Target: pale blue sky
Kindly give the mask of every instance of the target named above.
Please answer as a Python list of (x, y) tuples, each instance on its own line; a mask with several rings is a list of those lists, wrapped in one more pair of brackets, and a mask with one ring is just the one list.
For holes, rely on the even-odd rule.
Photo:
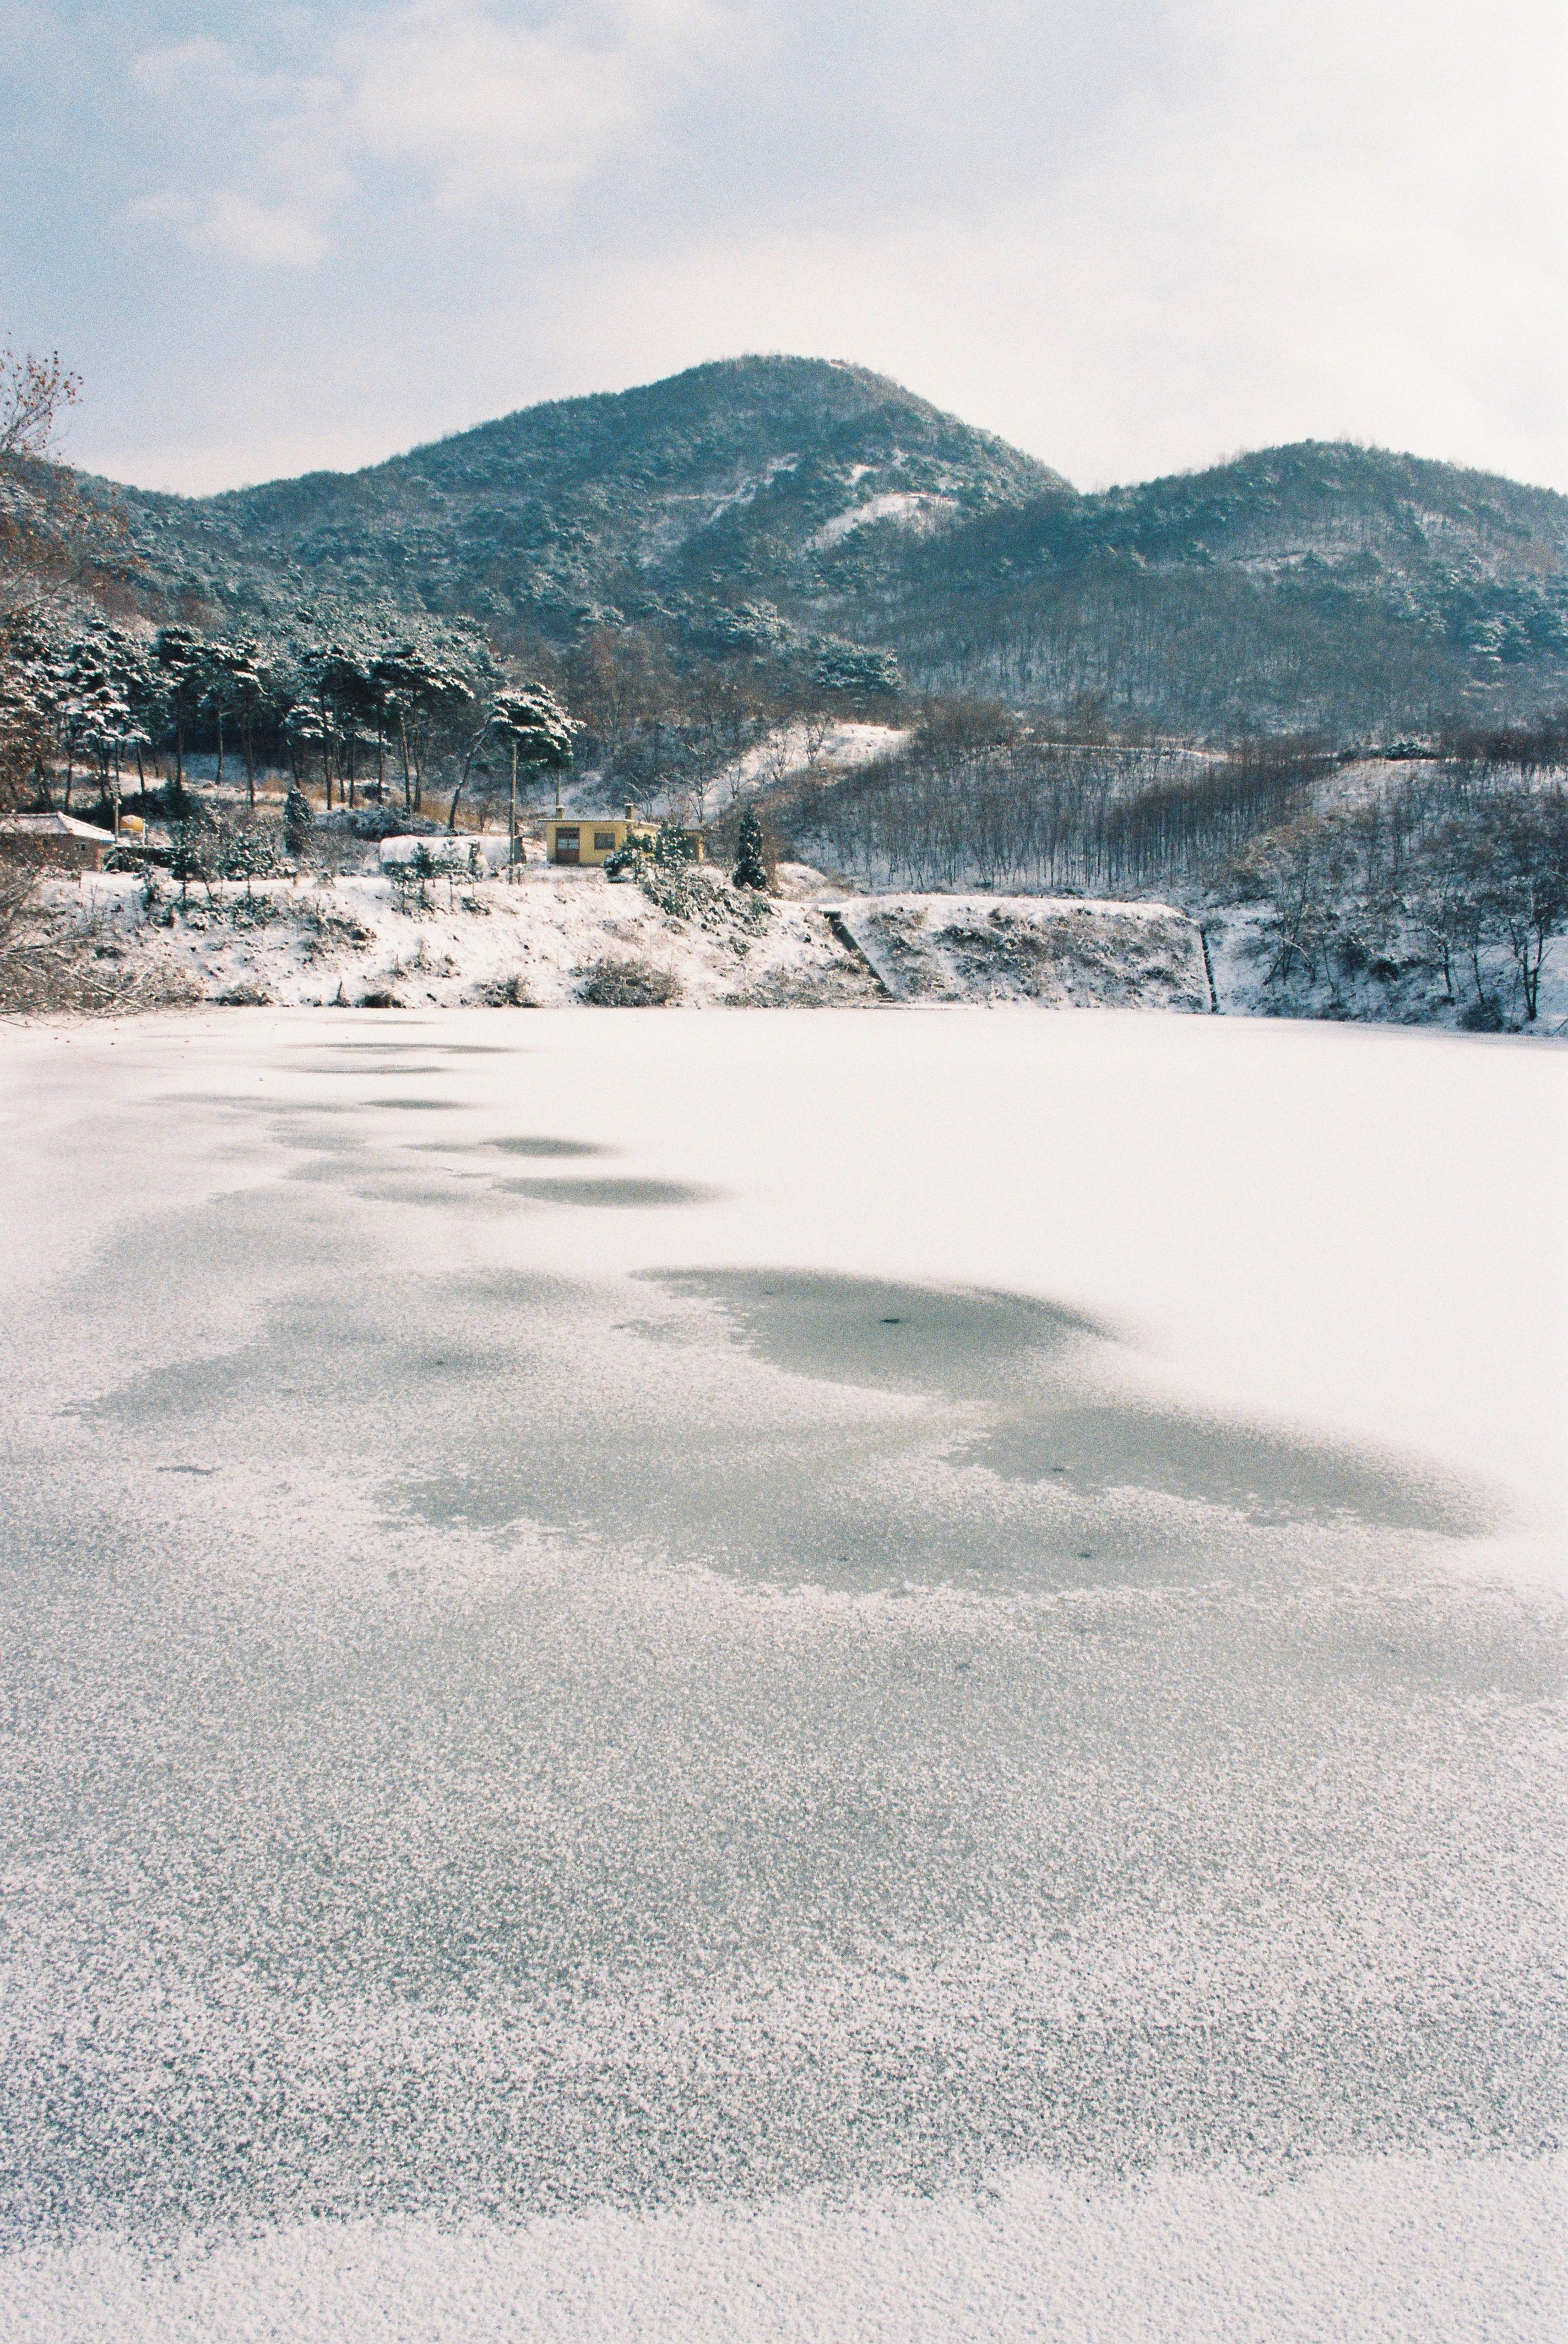
[(1137, 478), (1285, 438), (1351, 435), (1568, 486), (1563, 338), (1563, 11), (1544, 0), (0, 0), (0, 323), (16, 340), (59, 349), (87, 381), (69, 447), (76, 460), (148, 485), (203, 489), (376, 457), (544, 397), (622, 386), (747, 349), (856, 359), (1029, 448), (1083, 484)]

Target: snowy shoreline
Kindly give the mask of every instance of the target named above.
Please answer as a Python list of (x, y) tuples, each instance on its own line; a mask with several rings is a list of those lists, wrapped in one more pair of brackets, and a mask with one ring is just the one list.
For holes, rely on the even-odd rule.
[[(481, 842), (484, 874), (430, 877), (420, 894), (398, 877), (396, 858), (322, 882), (284, 877), (177, 886), (167, 877), (93, 873), (46, 881), (40, 898), (52, 945), (89, 955), (96, 976), (123, 984), (128, 1005), (369, 1008), (548, 1007), (629, 999), (692, 1007), (986, 1006), (1116, 1008), (1452, 1029), (1467, 1022), (1463, 995), (1448, 997), (1435, 971), (1419, 963), (1270, 984), (1275, 945), (1263, 906), (1243, 903), (1195, 911), (1162, 902), (956, 892), (858, 893), (805, 864), (782, 864), (777, 893), (763, 899), (705, 873), (674, 912), (633, 884), (528, 861), (508, 880), (490, 837)], [(1541, 1040), (1568, 1032), (1568, 936), (1548, 945), (1540, 982), (1540, 1016), (1523, 1031)], [(1512, 981), (1505, 955), (1491, 953), (1487, 979), (1505, 1004)]]
[(689, 911), (673, 914), (634, 884), (612, 885), (597, 871), (570, 872), (529, 863), (515, 876), (432, 878), (421, 904), (387, 872), (338, 876), (329, 887), (278, 879), (178, 890), (164, 880), (150, 899), (137, 877), (99, 874), (49, 885), (46, 904), (56, 928), (86, 941), (96, 957), (131, 967), (156, 964), (195, 1001), (218, 1005), (349, 1007), (563, 1006), (582, 1000), (597, 969), (634, 964), (665, 983), (664, 998), (693, 1006), (808, 1006), (929, 1003), (1156, 1007), (1201, 1013), (1210, 1008), (1198, 927), (1167, 905), (972, 895), (854, 897), (802, 866), (785, 866), (778, 896), (756, 897), (708, 876), (693, 883)]

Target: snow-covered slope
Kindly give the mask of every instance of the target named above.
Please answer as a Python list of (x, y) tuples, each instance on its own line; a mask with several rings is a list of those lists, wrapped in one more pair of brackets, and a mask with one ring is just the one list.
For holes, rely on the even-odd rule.
[(1200, 1012), (1210, 1007), (1199, 927), (1188, 915), (1161, 904), (979, 895), (906, 894), (861, 897), (844, 907), (837, 918), (894, 998), (908, 1001), (1028, 1001), (1053, 1007), (1131, 1005)]
[(62, 925), (88, 928), (97, 953), (134, 964), (147, 957), (189, 975), (205, 1000), (238, 1005), (569, 1005), (607, 963), (639, 970), (671, 999), (693, 1005), (850, 1002), (881, 997), (875, 980), (812, 903), (750, 898), (716, 883), (699, 886), (692, 915), (673, 917), (633, 884), (612, 885), (596, 871), (561, 872), (534, 863), (511, 885), (503, 878), (429, 882), (425, 904), (382, 873), (342, 876), (328, 888), (278, 882), (192, 892), (184, 902), (166, 884), (150, 914), (138, 883), (106, 876), (56, 887), (52, 910)]
[(1022, 1002), (1048, 1006), (1133, 1005), (1201, 1011), (1209, 1006), (1198, 928), (1184, 915), (1161, 905), (922, 895), (837, 899), (804, 867), (785, 866), (782, 895), (762, 900), (711, 876), (696, 884), (683, 916), (661, 906), (634, 884), (612, 885), (597, 871), (564, 872), (533, 862), (510, 884), (502, 875), (428, 882), (424, 904), (386, 872), (340, 877), (329, 888), (282, 881), (178, 894), (166, 881), (151, 905), (134, 879), (96, 875), (54, 888), (53, 917), (66, 932), (86, 932), (96, 955), (136, 970), (145, 964), (194, 986), (197, 998), (236, 1005), (567, 1005), (586, 998), (605, 967), (638, 972), (650, 995), (694, 1005), (823, 1005), (859, 1002)]

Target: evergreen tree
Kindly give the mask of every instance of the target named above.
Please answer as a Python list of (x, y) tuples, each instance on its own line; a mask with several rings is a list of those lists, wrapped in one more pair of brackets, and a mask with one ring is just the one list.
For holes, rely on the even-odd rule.
[(201, 691), (202, 639), (188, 626), (169, 626), (159, 631), (153, 642), (153, 665), (162, 683), (164, 695), (173, 717), (176, 735), (176, 770), (174, 793), (177, 803), (183, 797), (186, 725)]
[(245, 879), (248, 898), (251, 896), (254, 877), (274, 875), (278, 866), (278, 854), (274, 834), (259, 829), (245, 827), (233, 832), (222, 841), (216, 859), (218, 874), (225, 879)]
[(517, 748), (519, 764), (531, 773), (565, 770), (572, 763), (573, 737), (582, 729), (544, 686), (535, 684), (499, 691), (491, 702), (487, 721), (489, 730)]
[(653, 841), (652, 860), (661, 870), (679, 874), (683, 873), (695, 861), (695, 849), (689, 831), (685, 825), (670, 818), (660, 821)]
[(172, 874), (180, 883), (181, 903), (187, 901), (189, 882), (194, 877), (207, 884), (209, 894), (212, 866), (211, 823), (194, 816), (172, 822), (169, 826), (170, 856), (169, 866)]
[(488, 744), (494, 741), (510, 747), (511, 766), (511, 831), (516, 840), (516, 795), (521, 766), (526, 780), (545, 770), (562, 771), (572, 763), (573, 737), (582, 728), (542, 685), (529, 685), (498, 692), (491, 698), (469, 747), (453, 800), (448, 827), (454, 830), (457, 803), (472, 769)]
[(288, 854), (298, 861), (308, 853), (315, 819), (313, 810), (302, 789), (295, 783), (290, 784), (285, 800), (284, 819), (285, 841)]
[(737, 857), (733, 874), (733, 884), (737, 886), (766, 891), (768, 876), (764, 859), (764, 834), (760, 820), (753, 808), (748, 805), (742, 813), (738, 830)]

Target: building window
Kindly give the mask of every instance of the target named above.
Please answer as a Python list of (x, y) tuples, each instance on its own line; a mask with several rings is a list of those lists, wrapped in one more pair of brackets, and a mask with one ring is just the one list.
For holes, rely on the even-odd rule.
[(593, 851), (602, 852), (612, 850), (616, 844), (615, 833), (612, 830), (595, 830), (593, 836)]
[(555, 834), (557, 847), (577, 848), (580, 843), (578, 828), (557, 828)]

